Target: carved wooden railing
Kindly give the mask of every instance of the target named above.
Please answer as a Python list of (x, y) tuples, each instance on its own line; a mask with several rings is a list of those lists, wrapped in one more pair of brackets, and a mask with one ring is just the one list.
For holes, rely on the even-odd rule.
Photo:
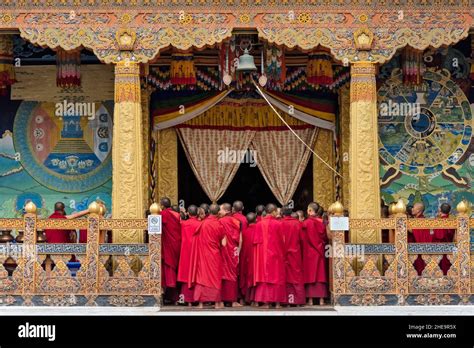
[[(161, 235), (149, 234), (149, 244), (111, 244), (99, 242), (100, 231), (107, 230), (136, 229), (147, 230), (147, 219), (103, 219), (97, 206), (89, 209), (90, 213), (87, 219), (68, 220), (48, 219), (37, 219), (35, 205), (30, 205), (22, 219), (0, 219), (0, 229), (23, 231), (23, 243), (0, 243), (0, 305), (11, 305), (102, 306), (160, 306), (161, 288)], [(68, 230), (83, 229), (88, 231), (86, 244), (42, 244), (37, 242), (37, 231), (44, 229), (63, 229)]]
[[(0, 243), (0, 305), (109, 306), (161, 306), (161, 235), (150, 234), (148, 244), (116, 244), (100, 243), (100, 232), (106, 230), (147, 230), (147, 219), (104, 219), (96, 208), (92, 209), (87, 219), (70, 220), (38, 219), (35, 210), (30, 206), (22, 219), (0, 219), (0, 229), (23, 231), (23, 243)], [(344, 244), (344, 231), (333, 231), (332, 246), (333, 253), (331, 270), (332, 279), (331, 286), (333, 303), (337, 305), (473, 304), (474, 276), (471, 280), (471, 259), (470, 228), (474, 228), (474, 220), (469, 218), (464, 210), (458, 208), (458, 217), (450, 219), (408, 219), (401, 209), (392, 219), (350, 219), (350, 230), (353, 234), (359, 229), (373, 230), (386, 229), (395, 231), (395, 243), (365, 244)], [(87, 229), (88, 241), (84, 244), (46, 244), (37, 242), (37, 231), (45, 229)], [(455, 230), (455, 242), (426, 244), (407, 243), (408, 230), (421, 228), (432, 229), (446, 228)], [(422, 257), (426, 265), (421, 275), (418, 275), (413, 264), (418, 255)], [(444, 254), (452, 264), (445, 276), (441, 270), (439, 263)]]
[[(474, 219), (469, 218), (466, 204), (459, 204), (456, 218), (442, 219), (407, 219), (403, 203), (399, 202), (398, 209), (392, 218), (382, 219), (350, 219), (350, 231), (355, 234), (357, 230), (378, 230), (385, 229), (394, 231), (394, 243), (368, 244), (344, 244), (344, 231), (332, 231), (332, 249), (336, 251), (332, 259), (332, 295), (334, 304), (339, 305), (423, 305), (446, 304), (474, 304), (473, 291), (474, 287), (471, 281), (471, 258), (470, 229), (474, 227)], [(455, 229), (455, 238), (453, 243), (407, 243), (407, 235), (413, 229)], [(445, 254), (451, 265), (445, 276), (439, 263)], [(414, 263), (420, 256), (426, 264), (420, 276), (416, 271)]]

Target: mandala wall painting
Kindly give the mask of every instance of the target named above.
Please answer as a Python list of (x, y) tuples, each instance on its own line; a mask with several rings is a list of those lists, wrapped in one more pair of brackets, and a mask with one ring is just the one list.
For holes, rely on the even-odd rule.
[(451, 78), (450, 73), (446, 70), (429, 69), (424, 72), (422, 85), (416, 86), (405, 85), (402, 81), (402, 72), (398, 69), (394, 69), (390, 78), (386, 80), (378, 91), (379, 114), (378, 118), (381, 162), (386, 171), (382, 179), (382, 188), (402, 174), (417, 177), (423, 182), (440, 175), (449, 180), (459, 187), (469, 187), (468, 179), (457, 173), (461, 163), (466, 160), (472, 135), (473, 123), (470, 103), (464, 93)]
[(90, 113), (86, 114), (86, 108), (80, 109), (76, 112), (68, 112), (67, 108), (59, 112), (61, 116), (56, 116), (59, 110), (57, 104), (46, 102), (30, 102), (24, 101), (19, 107), (15, 118), (13, 135), (15, 149), (20, 155), (21, 165), (32, 177), (42, 185), (56, 191), (65, 192), (85, 192), (93, 189), (103, 184), (110, 179), (112, 170), (111, 158), (112, 130), (112, 114), (109, 103), (90, 103), (89, 108)]

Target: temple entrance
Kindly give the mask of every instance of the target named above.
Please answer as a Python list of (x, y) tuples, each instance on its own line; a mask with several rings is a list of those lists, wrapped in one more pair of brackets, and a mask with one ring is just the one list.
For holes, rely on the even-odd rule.
[[(265, 204), (273, 202), (280, 205), (269, 187), (257, 166), (252, 166), (248, 163), (242, 163), (239, 168), (235, 176), (223, 196), (219, 199), (218, 203), (222, 203), (227, 202), (231, 203), (237, 200), (241, 200), (244, 204), (246, 213), (254, 211), (256, 206), (260, 204)], [(186, 207), (192, 204), (198, 205), (202, 203), (211, 203), (209, 199), (196, 178), (187, 159), (183, 148), (180, 142), (178, 142), (178, 174), (179, 202), (183, 201)], [(306, 210), (307, 205), (312, 201), (313, 193), (313, 159), (311, 157), (299, 183), (293, 198), (295, 210)]]

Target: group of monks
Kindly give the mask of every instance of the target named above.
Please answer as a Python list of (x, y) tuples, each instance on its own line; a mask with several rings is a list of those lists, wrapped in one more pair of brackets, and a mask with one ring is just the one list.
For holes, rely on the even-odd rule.
[(165, 299), (171, 303), (185, 303), (189, 306), (196, 304), (200, 309), (207, 303), (214, 304), (215, 308), (222, 308), (226, 305), (236, 307), (248, 304), (264, 308), (303, 305), (313, 305), (313, 299), (319, 299), (319, 305), (324, 305), (324, 299), (328, 297), (328, 264), (325, 255), (325, 247), (328, 242), (328, 236), (325, 223), (322, 218), (323, 210), (316, 202), (308, 205), (306, 220), (294, 212), (288, 205), (278, 209), (275, 204), (257, 207), (256, 212), (243, 215), (243, 202), (235, 201), (232, 206), (227, 203), (196, 206), (192, 205), (180, 212), (173, 210), (169, 198), (162, 198), (160, 202), (162, 210), (162, 283)]
[[(408, 233), (408, 243), (449, 243), (454, 241), (455, 229), (414, 229)], [(415, 203), (412, 208), (407, 209), (407, 214), (409, 218), (425, 218), (424, 213), (425, 209), (424, 204), (420, 202), (421, 203)], [(444, 203), (440, 205), (437, 216), (439, 218), (445, 219), (450, 217), (451, 206), (447, 203)], [(414, 266), (419, 276), (421, 276), (426, 264), (419, 254), (414, 263)], [(443, 256), (439, 264), (439, 265), (444, 275), (446, 275), (451, 265), (451, 263), (445, 254)]]
[[(213, 303), (216, 308), (223, 308), (225, 304), (236, 307), (247, 304), (267, 308), (271, 307), (312, 305), (316, 299), (321, 306), (328, 295), (328, 261), (325, 254), (329, 233), (323, 208), (317, 203), (309, 203), (306, 216), (303, 211), (294, 212), (288, 205), (278, 208), (275, 204), (257, 205), (256, 212), (243, 215), (244, 204), (239, 200), (231, 204), (190, 205), (187, 210), (172, 206), (169, 198), (161, 198), (162, 220), (162, 280), (165, 302), (193, 304), (203, 307), (205, 303)], [(414, 229), (408, 232), (408, 243), (453, 243), (455, 229)], [(45, 231), (47, 243), (87, 243), (87, 230), (81, 230), (78, 241), (76, 231), (49, 229)], [(68, 215), (62, 202), (56, 202), (51, 219), (71, 219), (87, 215), (87, 210)], [(424, 218), (424, 203), (416, 203), (406, 211), (409, 218)], [(438, 218), (449, 218), (451, 206), (445, 202), (439, 207)], [(413, 265), (421, 276), (426, 264), (420, 254)], [(452, 265), (445, 254), (439, 264), (445, 276)]]

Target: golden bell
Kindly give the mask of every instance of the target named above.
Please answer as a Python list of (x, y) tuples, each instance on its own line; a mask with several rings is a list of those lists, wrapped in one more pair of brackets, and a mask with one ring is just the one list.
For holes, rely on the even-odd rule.
[(238, 66), (236, 69), (237, 72), (241, 72), (245, 73), (248, 72), (257, 71), (257, 68), (254, 62), (254, 58), (253, 56), (249, 54), (248, 49), (245, 49), (244, 54), (239, 57), (239, 61)]

